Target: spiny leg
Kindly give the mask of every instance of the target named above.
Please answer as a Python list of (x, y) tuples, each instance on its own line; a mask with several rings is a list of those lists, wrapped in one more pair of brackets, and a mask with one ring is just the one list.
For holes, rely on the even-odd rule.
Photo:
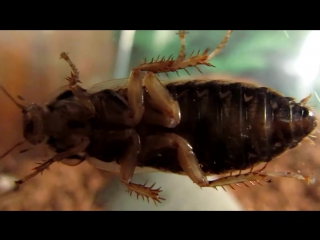
[(180, 39), (180, 49), (179, 54), (177, 58), (174, 62), (173, 65), (179, 64), (180, 62), (184, 60), (186, 56), (185, 49), (186, 46), (185, 41), (185, 37), (186, 31), (182, 30), (179, 30), (178, 34)]
[[(205, 58), (200, 60), (205, 61), (203, 60), (208, 61), (218, 55), (225, 46), (229, 40), (232, 30), (228, 30), (226, 34), (224, 36), (222, 40), (216, 48), (207, 56), (206, 55), (208, 51), (208, 49), (203, 52), (205, 53), (201, 54), (205, 56)], [(172, 67), (174, 67), (178, 66), (180, 62), (182, 62), (185, 58), (186, 57), (185, 50), (186, 46), (185, 41), (185, 35), (187, 32), (183, 30), (179, 30), (180, 44), (180, 50), (179, 54), (177, 58), (174, 62)], [(206, 65), (210, 66), (210, 64), (208, 62)], [(192, 54), (191, 53), (190, 59), (192, 58)], [(197, 59), (198, 56), (193, 57)], [(201, 72), (198, 68), (197, 69)]]
[(143, 117), (144, 121), (149, 124), (155, 125), (169, 127), (167, 128), (172, 128), (177, 125), (172, 117), (170, 117), (170, 114), (165, 114), (159, 111), (157, 111), (155, 106), (154, 105), (152, 100), (148, 94), (146, 94), (145, 97), (145, 105), (146, 109), (144, 114)]
[(218, 54), (220, 53), (220, 52), (225, 46), (229, 39), (232, 32), (232, 30), (228, 30), (224, 37), (220, 43), (213, 51), (211, 54), (209, 54), (206, 60), (208, 61), (213, 58)]
[(201, 74), (201, 70), (197, 67), (200, 65), (213, 66), (209, 61), (217, 55), (224, 48), (230, 37), (232, 30), (228, 30), (226, 34), (218, 46), (208, 55), (210, 49), (206, 49), (201, 55), (200, 51), (193, 57), (193, 53), (187, 58), (185, 58), (185, 37), (184, 39), (185, 32), (180, 30), (179, 35), (181, 44), (180, 51), (179, 55), (176, 60), (173, 60), (172, 55), (167, 59), (163, 58), (159, 61), (158, 60), (149, 62), (143, 62), (137, 67), (133, 69), (137, 70), (146, 71), (152, 72), (156, 74), (161, 73), (176, 72), (183, 69), (189, 74), (186, 68), (195, 67)]
[(140, 195), (144, 199), (145, 196), (149, 202), (149, 197), (153, 200), (155, 204), (161, 200), (166, 200), (158, 195), (161, 191), (160, 188), (156, 189), (152, 189), (155, 184), (150, 187), (146, 187), (146, 184), (136, 184), (131, 181), (133, 175), (136, 167), (138, 163), (138, 156), (141, 150), (141, 146), (140, 139), (139, 135), (132, 129), (128, 130), (115, 132), (117, 133), (119, 138), (124, 139), (130, 139), (131, 141), (128, 147), (123, 155), (119, 160), (121, 181), (128, 187), (128, 191), (131, 195), (134, 191), (137, 195), (137, 199)]
[(182, 169), (186, 174), (192, 181), (200, 186), (206, 186), (208, 183), (207, 179), (204, 174), (198, 162), (198, 160), (192, 148), (189, 143), (185, 139), (178, 135), (173, 133), (169, 133), (165, 134), (161, 134), (150, 136), (147, 138), (143, 153), (142, 154), (142, 158), (148, 154), (148, 152), (157, 149), (166, 148), (177, 149), (177, 157), (179, 162)]
[[(174, 100), (167, 90), (152, 72), (147, 72), (143, 80), (142, 80), (140, 75), (141, 71), (139, 70), (132, 70), (129, 78), (127, 95), (128, 99), (128, 104), (132, 112), (133, 126), (137, 125), (140, 121), (144, 113), (147, 114), (145, 118), (148, 123), (152, 124), (156, 124), (172, 128), (176, 126), (180, 123), (180, 108), (178, 102)], [(153, 112), (145, 113), (144, 101), (145, 103), (143, 84), (148, 91), (148, 96), (151, 101), (154, 108), (161, 113)]]
[(275, 177), (280, 177), (293, 178), (305, 181), (309, 184), (313, 184), (316, 180), (312, 177), (290, 172), (263, 172), (263, 171), (266, 167), (267, 163), (262, 169), (256, 171), (252, 171), (250, 168), (250, 172), (241, 174), (241, 171), (239, 174), (235, 175), (231, 175), (224, 177), (211, 181), (209, 181), (209, 184), (205, 187), (214, 187), (214, 188), (218, 187), (231, 186), (231, 188), (233, 183), (239, 187), (240, 187), (239, 183), (241, 183), (248, 187), (249, 187), (246, 183), (246, 182), (250, 182), (253, 186), (255, 181), (256, 182), (261, 185), (262, 184), (258, 181), (272, 182), (270, 178)]
[[(131, 71), (129, 79), (128, 88), (128, 102), (131, 109), (133, 113), (134, 125), (140, 122), (144, 112), (144, 95), (143, 84), (147, 88), (154, 107), (158, 110), (163, 114), (156, 113), (152, 113), (152, 116), (146, 118), (147, 122), (154, 124), (159, 124), (166, 127), (173, 127), (177, 126), (180, 122), (180, 110), (179, 105), (172, 97), (164, 86), (160, 82), (152, 71), (146, 73), (146, 74), (142, 82), (140, 74), (142, 69), (137, 68)], [(185, 31), (181, 30), (180, 29), (179, 34), (181, 45), (179, 55), (173, 64), (178, 64), (185, 59)], [(165, 119), (165, 121), (159, 121), (159, 119)]]
[(66, 158), (77, 154), (80, 153), (84, 152), (87, 147), (88, 147), (90, 142), (89, 138), (82, 136), (78, 135), (74, 135), (70, 138), (76, 143), (75, 147), (69, 149), (64, 152), (57, 154), (53, 157), (42, 163), (37, 167), (34, 168), (35, 171), (31, 174), (17, 181), (16, 180), (17, 187), (18, 187), (25, 182), (34, 177), (45, 170), (49, 168), (50, 165), (57, 161), (60, 161), (68, 165), (73, 166), (77, 165), (83, 161), (82, 159), (79, 159), (77, 163), (73, 162), (73, 163), (67, 161)]
[(190, 57), (182, 61), (174, 66), (175, 69), (170, 70), (175, 71), (179, 69), (183, 69), (188, 73), (186, 69), (186, 68), (190, 67), (194, 67), (201, 73), (202, 73), (198, 66), (199, 65), (214, 66), (208, 61), (210, 60), (220, 53), (223, 48), (224, 48), (228, 41), (232, 32), (232, 30), (228, 30), (222, 40), (216, 48), (208, 55), (209, 51), (209, 48), (205, 49), (203, 53), (199, 55), (200, 51), (194, 56), (190, 55)]
[(70, 89), (73, 93), (89, 111), (89, 115), (91, 116), (95, 114), (95, 109), (93, 104), (90, 100), (88, 95), (85, 90), (80, 87), (77, 83), (81, 83), (81, 81), (79, 79), (79, 72), (74, 64), (69, 57), (67, 53), (63, 52), (60, 55), (60, 57), (66, 61), (70, 66), (73, 72), (71, 72), (71, 76), (66, 78), (69, 82), (69, 87)]
[[(185, 31), (180, 30), (179, 34), (181, 45), (179, 55), (176, 60), (172, 61), (170, 58), (166, 61), (158, 61), (147, 63), (146, 62), (133, 69), (130, 75), (128, 89), (128, 99), (129, 105), (132, 111), (135, 124), (139, 122), (144, 112), (143, 87), (143, 83), (147, 89), (153, 105), (155, 109), (160, 111), (163, 115), (154, 112), (148, 113), (145, 119), (148, 123), (155, 124), (160, 124), (166, 127), (176, 127), (180, 122), (180, 111), (179, 104), (172, 97), (167, 90), (156, 77), (155, 73), (175, 71), (192, 66), (196, 67), (200, 71), (197, 65), (204, 64), (208, 66), (212, 66), (208, 61), (220, 52), (227, 42), (231, 34), (231, 30), (229, 30), (217, 48), (208, 56), (208, 50), (204, 51), (203, 55), (191, 57), (185, 60)], [(142, 83), (140, 79), (140, 71), (147, 71)], [(165, 120), (161, 120), (162, 117)]]
[(165, 127), (173, 128), (177, 126), (180, 122), (181, 118), (180, 108), (178, 102), (174, 100), (168, 91), (157, 78), (152, 72), (148, 72), (145, 76), (144, 80), (144, 84), (148, 92), (148, 98), (146, 98), (146, 102), (148, 100), (150, 105), (154, 108), (160, 112), (160, 113), (151, 110), (145, 113), (145, 119), (147, 123), (161, 125)]
[[(220, 53), (223, 48), (224, 48), (228, 41), (232, 32), (232, 30), (228, 30), (227, 32), (218, 46), (208, 55), (206, 60), (208, 61), (213, 58), (218, 54)], [(177, 65), (178, 64), (184, 60), (186, 55), (185, 52), (185, 37), (186, 31), (182, 30), (179, 30), (180, 43), (181, 45), (179, 54), (177, 58), (174, 62), (173, 65)]]
[[(179, 55), (175, 61), (169, 59), (166, 61), (157, 61), (148, 63), (144, 63), (132, 70), (129, 80), (128, 93), (128, 102), (133, 112), (133, 116), (135, 123), (138, 123), (143, 115), (144, 111), (143, 104), (144, 104), (143, 95), (143, 90), (142, 85), (144, 85), (148, 91), (153, 106), (163, 114), (160, 114), (154, 111), (145, 114), (145, 118), (148, 123), (161, 125), (163, 126), (172, 128), (177, 126), (180, 122), (181, 117), (179, 104), (172, 97), (167, 90), (156, 77), (155, 73), (175, 71), (192, 66), (196, 67), (201, 72), (197, 65), (203, 64), (209, 66), (213, 66), (207, 61), (209, 60), (219, 53), (226, 44), (231, 34), (231, 30), (229, 30), (217, 48), (208, 56), (208, 50), (205, 50), (203, 54), (185, 59), (185, 31), (180, 30), (179, 34), (181, 45)], [(147, 71), (142, 83), (140, 79), (140, 71)]]
[(120, 167), (121, 165), (120, 171), (121, 179), (123, 183), (128, 184), (131, 180), (132, 177), (134, 173), (135, 167), (137, 166), (138, 162), (138, 156), (140, 152), (141, 148), (140, 138), (138, 134), (132, 129), (128, 130), (130, 131), (122, 131), (116, 132), (119, 138), (130, 140), (130, 143), (128, 147), (124, 153), (121, 157), (119, 161)]

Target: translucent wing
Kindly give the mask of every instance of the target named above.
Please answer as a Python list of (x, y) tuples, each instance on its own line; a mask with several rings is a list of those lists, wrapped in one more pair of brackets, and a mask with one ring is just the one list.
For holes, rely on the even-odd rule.
[(65, 85), (64, 85), (58, 88), (49, 94), (48, 98), (47, 98), (48, 100), (44, 103), (47, 104), (48, 104), (54, 101), (59, 95), (68, 90), (70, 90), (69, 87), (69, 85), (67, 84)]
[(111, 89), (115, 90), (117, 89), (124, 88), (126, 85), (128, 81), (127, 77), (122, 79), (113, 79), (101, 82), (94, 85), (88, 89), (87, 90), (88, 93), (91, 94), (107, 89)]
[[(120, 173), (120, 165), (115, 162), (104, 162), (98, 159), (92, 157), (88, 157), (86, 160), (88, 163), (97, 168), (103, 170), (114, 173)], [(146, 167), (140, 168), (142, 167), (136, 167), (134, 174), (146, 173), (159, 172), (159, 170), (157, 169)]]
[[(111, 89), (116, 90), (128, 87), (127, 86), (128, 78), (123, 78), (121, 79), (114, 79), (108, 80), (98, 83), (87, 89), (88, 93), (91, 94), (107, 89)], [(161, 83), (165, 85), (168, 83), (178, 82), (183, 81), (188, 81), (186, 80), (181, 80), (181, 79), (173, 81), (169, 79), (163, 80), (159, 79)]]
[[(125, 87), (126, 84), (128, 80), (127, 78), (122, 78), (124, 79), (114, 79), (108, 80), (95, 84), (89, 88), (87, 90), (89, 94), (91, 94), (107, 89), (117, 89)], [(68, 84), (67, 84), (58, 88), (51, 93), (50, 93), (47, 101), (45, 102), (48, 103), (49, 103), (55, 100), (59, 95), (68, 90), (70, 90)]]

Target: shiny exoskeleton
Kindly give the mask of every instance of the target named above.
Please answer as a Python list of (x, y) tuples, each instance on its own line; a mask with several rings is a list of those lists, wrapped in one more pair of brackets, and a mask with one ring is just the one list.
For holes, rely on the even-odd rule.
[[(295, 147), (308, 135), (313, 131), (316, 123), (313, 112), (301, 104), (295, 102), (290, 98), (285, 97), (270, 89), (242, 83), (212, 80), (208, 81), (195, 80), (186, 82), (170, 83), (165, 86), (174, 99), (178, 101), (181, 113), (181, 120), (178, 126), (171, 128), (146, 123), (143, 118), (139, 124), (132, 129), (139, 135), (142, 149), (137, 166), (154, 168), (175, 173), (184, 173), (177, 159), (177, 150), (171, 147), (154, 148), (147, 137), (160, 135), (167, 133), (174, 133), (185, 139), (191, 145), (204, 173), (209, 174), (219, 174), (236, 170), (243, 170), (262, 162), (268, 162), (287, 150)], [(90, 144), (86, 150), (87, 155), (105, 162), (112, 162), (124, 153), (131, 143), (131, 139), (115, 134), (114, 131), (129, 129), (125, 124), (121, 124), (121, 115), (130, 114), (130, 109), (125, 103), (125, 95), (121, 95), (122, 91), (104, 90), (89, 96), (96, 109), (96, 117), (82, 122), (82, 117), (73, 118), (76, 114), (70, 115), (62, 125), (66, 126), (65, 133), (61, 140), (52, 136), (47, 143), (59, 152), (69, 149), (64, 142), (61, 149), (60, 145), (66, 137), (76, 132), (90, 137)], [(55, 102), (48, 106), (54, 114), (59, 111), (54, 105), (67, 100), (77, 102), (70, 90), (60, 95)], [(149, 111), (151, 107), (147, 105), (145, 111)], [(65, 108), (69, 104), (65, 103), (61, 105)], [(51, 115), (48, 119), (54, 119)], [(80, 113), (83, 108), (79, 107)]]
[[(287, 150), (295, 147), (316, 128), (316, 118), (311, 110), (306, 106), (307, 98), (297, 102), (270, 89), (244, 83), (214, 80), (208, 81), (198, 80), (174, 82), (163, 84), (155, 77), (155, 73), (175, 71), (192, 66), (203, 65), (212, 66), (209, 62), (225, 45), (230, 35), (230, 30), (216, 50), (207, 56), (208, 49), (203, 54), (185, 59), (184, 31), (180, 31), (181, 49), (177, 59), (165, 59), (144, 63), (132, 70), (127, 84), (116, 88), (104, 88), (90, 92), (77, 85), (79, 81), (79, 72), (66, 54), (62, 52), (61, 57), (69, 63), (73, 71), (69, 79), (69, 89), (63, 92), (44, 109), (34, 104), (24, 106), (15, 102), (24, 112), (24, 136), (31, 144), (38, 144), (44, 141), (55, 150), (57, 154), (37, 168), (36, 172), (17, 182), (20, 184), (42, 171), (54, 162), (59, 161), (72, 166), (87, 160), (97, 167), (105, 169), (106, 164), (114, 162), (120, 166), (120, 174), (122, 182), (127, 185), (129, 192), (133, 192), (159, 202), (162, 198), (158, 194), (161, 190), (133, 183), (131, 179), (136, 167), (147, 167), (174, 173), (184, 174), (201, 187), (214, 187), (263, 180), (269, 177), (290, 177), (312, 181), (309, 177), (287, 172), (274, 172), (252, 171), (253, 167), (262, 162), (268, 162)], [(230, 173), (230, 175), (211, 181), (207, 178), (214, 174), (223, 174)], [(231, 176), (233, 171), (251, 169), (248, 173)], [(147, 72), (142, 80), (141, 76), (143, 71)], [(13, 100), (11, 96), (3, 89), (8, 96)]]
[[(138, 132), (142, 135), (160, 134), (164, 132), (174, 133), (186, 139), (192, 147), (205, 174), (217, 174), (229, 172), (235, 169), (242, 170), (249, 168), (260, 162), (268, 162), (287, 150), (296, 147), (301, 140), (313, 131), (316, 124), (314, 114), (307, 108), (267, 88), (247, 85), (242, 83), (234, 83), (219, 81), (198, 81), (194, 80), (181, 84), (168, 84), (166, 87), (179, 104), (181, 113), (181, 123), (173, 129), (163, 128), (147, 125), (138, 125)], [(141, 162), (141, 166), (148, 166), (175, 172), (184, 172), (176, 159), (176, 150), (162, 149), (158, 155), (154, 153)]]

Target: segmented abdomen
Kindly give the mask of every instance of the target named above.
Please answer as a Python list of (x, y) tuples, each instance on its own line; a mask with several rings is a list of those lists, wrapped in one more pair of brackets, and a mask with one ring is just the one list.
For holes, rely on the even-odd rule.
[[(246, 169), (259, 162), (267, 162), (284, 151), (287, 147), (292, 147), (290, 138), (285, 144), (283, 138), (277, 129), (277, 124), (273, 121), (275, 112), (277, 107), (272, 103), (278, 103), (281, 107), (286, 107), (287, 99), (277, 93), (266, 88), (252, 86), (241, 83), (233, 83), (222, 81), (191, 81), (183, 83), (171, 83), (165, 86), (179, 103), (181, 111), (181, 122), (175, 129), (167, 129), (161, 128), (158, 132), (164, 131), (176, 133), (188, 140), (192, 147), (205, 173), (220, 173), (228, 171), (232, 169)], [(167, 169), (174, 172), (180, 172), (181, 168), (177, 162), (174, 150), (164, 149), (160, 153), (151, 155), (144, 161), (143, 165), (163, 169)]]

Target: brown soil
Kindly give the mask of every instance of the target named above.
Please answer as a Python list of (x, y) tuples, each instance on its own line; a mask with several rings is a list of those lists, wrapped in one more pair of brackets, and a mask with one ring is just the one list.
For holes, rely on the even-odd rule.
[(320, 210), (320, 186), (319, 182), (320, 170), (320, 161), (318, 147), (319, 141), (315, 140), (316, 145), (314, 146), (306, 142), (303, 143), (297, 148), (287, 152), (283, 155), (269, 164), (268, 163), (267, 170), (270, 171), (289, 171), (296, 172), (300, 170), (301, 174), (308, 175), (312, 174), (316, 178), (316, 182), (312, 185), (308, 185), (303, 181), (297, 180), (295, 179), (281, 178), (274, 179), (272, 183), (264, 183), (262, 187), (258, 185), (247, 188), (237, 189), (232, 193), (239, 199), (245, 210)]
[[(49, 171), (45, 171), (42, 176), (38, 176), (21, 186), (18, 191), (14, 191), (0, 196), (0, 210), (99, 210), (103, 209), (99, 205), (94, 203), (96, 194), (108, 179), (103, 173), (87, 164), (86, 162), (76, 167), (69, 167), (62, 164), (56, 164), (51, 167)], [(6, 170), (15, 176), (23, 177), (27, 174), (31, 173), (30, 169), (36, 166), (33, 161), (26, 161), (25, 163), (19, 164), (13, 163), (11, 167), (7, 167)]]

